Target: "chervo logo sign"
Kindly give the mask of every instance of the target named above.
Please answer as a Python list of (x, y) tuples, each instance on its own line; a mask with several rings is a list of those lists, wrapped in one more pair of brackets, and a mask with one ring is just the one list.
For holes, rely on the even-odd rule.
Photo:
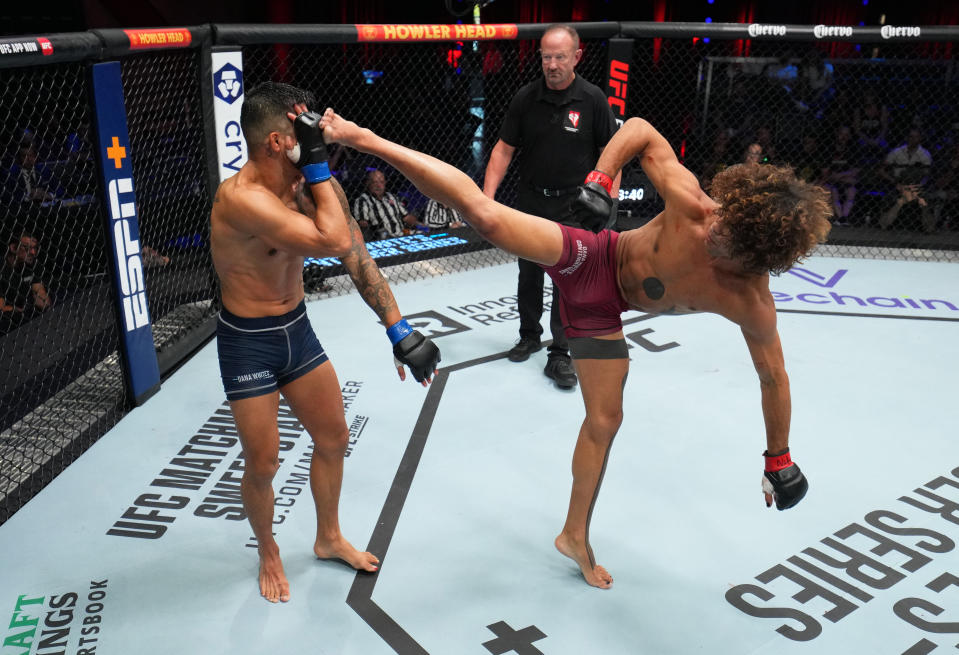
[(747, 31), (750, 37), (767, 36), (785, 36), (787, 32), (786, 26), (782, 25), (768, 25), (752, 23), (748, 25)]
[(915, 38), (921, 36), (921, 28), (917, 26), (901, 26), (883, 25), (880, 30), (881, 38), (886, 39), (901, 37), (910, 37)]
[(853, 34), (853, 28), (849, 26), (829, 26), (820, 24), (815, 26), (813, 32), (815, 38), (820, 39), (834, 37), (851, 37)]

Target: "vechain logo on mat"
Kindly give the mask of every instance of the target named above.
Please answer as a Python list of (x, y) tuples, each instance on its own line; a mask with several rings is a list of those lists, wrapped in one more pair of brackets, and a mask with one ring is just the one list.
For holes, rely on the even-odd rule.
[(807, 305), (873, 308), (898, 309), (909, 309), (958, 312), (959, 308), (956, 303), (946, 299), (923, 297), (919, 294), (907, 296), (875, 295), (843, 293), (837, 289), (841, 281), (847, 280), (848, 269), (840, 269), (823, 273), (800, 267), (793, 267), (788, 273), (820, 288), (822, 290), (795, 294), (773, 291), (772, 295), (776, 303), (781, 305), (795, 301)]

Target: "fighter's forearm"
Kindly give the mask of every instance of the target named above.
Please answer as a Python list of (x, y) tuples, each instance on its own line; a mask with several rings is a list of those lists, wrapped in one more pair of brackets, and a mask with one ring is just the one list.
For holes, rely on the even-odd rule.
[(767, 453), (778, 453), (788, 448), (791, 417), (791, 398), (788, 378), (783, 371), (781, 376), (761, 380), (762, 409), (766, 431)]
[[(349, 217), (348, 205), (336, 204), (337, 192), (341, 190), (333, 177), (328, 181), (310, 185), (304, 184), (299, 185), (304, 194), (310, 194), (313, 205), (311, 212), (303, 212), (312, 220), (317, 231), (322, 237), (324, 242), (338, 256), (347, 243), (346, 239), (347, 234), (343, 227), (342, 218), (339, 213)], [(303, 203), (299, 203), (302, 211)]]
[(356, 220), (352, 217), (345, 193), (337, 181), (333, 186), (333, 190), (345, 216), (350, 232), (351, 243), (349, 253), (340, 258), (354, 285), (365, 302), (385, 325), (392, 325), (402, 317), (387, 281), (370, 255), (365, 245), (361, 230)]
[(359, 227), (354, 220), (348, 219), (352, 222), (351, 232), (353, 240), (349, 255), (342, 257), (341, 259), (354, 285), (365, 302), (385, 325), (389, 326), (402, 318), (394, 297), (387, 281), (366, 249)]
[(614, 200), (618, 200), (622, 179), (622, 174), (620, 173), (614, 176), (612, 185), (610, 195)]
[(653, 137), (656, 133), (655, 129), (646, 121), (636, 116), (627, 120), (614, 135), (604, 148), (595, 168), (613, 177), (617, 175), (624, 165), (637, 156), (641, 156)]
[[(340, 259), (364, 301), (386, 325), (391, 325), (402, 318), (388, 283), (369, 254), (358, 223), (352, 216), (345, 193), (336, 179), (331, 177), (330, 188), (344, 216), (350, 239), (349, 249)], [(297, 188), (296, 199), (300, 211), (310, 217), (316, 210), (313, 197), (304, 183)]]

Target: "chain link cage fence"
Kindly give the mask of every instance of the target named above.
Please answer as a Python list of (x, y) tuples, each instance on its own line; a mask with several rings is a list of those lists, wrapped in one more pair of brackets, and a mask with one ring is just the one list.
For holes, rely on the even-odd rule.
[[(537, 39), (506, 41), (446, 41), (442, 42), (293, 45), (256, 45), (243, 47), (245, 85), (249, 90), (265, 80), (283, 81), (311, 91), (321, 107), (332, 106), (341, 114), (397, 142), (456, 165), (481, 186), (489, 153), (498, 138), (499, 128), (512, 97), (521, 86), (542, 76)], [(400, 282), (512, 261), (516, 258), (494, 248), (474, 234), (468, 226), (449, 230), (432, 230), (430, 237), (418, 235), (369, 243), (369, 249), (391, 281)], [(331, 156), (332, 168), (351, 202), (365, 190), (365, 177), (372, 168), (385, 172), (388, 190), (396, 194), (413, 214), (422, 220), (429, 199), (384, 162), (350, 149), (339, 149)], [(304, 281), (311, 299), (352, 292), (352, 283), (335, 261), (308, 261)], [(577, 73), (602, 88), (606, 78), (606, 40), (582, 39), (584, 54)], [(497, 200), (511, 205), (516, 199), (517, 167), (511, 165), (497, 193)], [(442, 256), (424, 259), (420, 246), (428, 251), (438, 244), (443, 244)]]
[(0, 71), (0, 155), (3, 159), (2, 220), (4, 256), (0, 290), (4, 302), (0, 339), (0, 523), (55, 476), (119, 419), (128, 402), (116, 353), (118, 336), (101, 208), (98, 201), (99, 185), (90, 141), (91, 109), (88, 104), (85, 67), (78, 63)]
[[(959, 250), (959, 90), (951, 42), (855, 42), (838, 29), (842, 41), (823, 36), (775, 40), (696, 37), (696, 25), (689, 28), (688, 35), (652, 37), (623, 23), (620, 36), (632, 39), (626, 116), (644, 116), (670, 141), (681, 161), (698, 176), (705, 188), (718, 170), (746, 160), (747, 150), (759, 155), (758, 161), (793, 167), (802, 178), (820, 184), (831, 193), (834, 215), (829, 243), (819, 254), (843, 256), (954, 261)], [(541, 75), (536, 39), (488, 41), (245, 46), (244, 58), (248, 88), (267, 79), (282, 80), (314, 91), (320, 104), (329, 105), (389, 138), (457, 165), (482, 186), (485, 166), (510, 99), (519, 87)], [(662, 210), (663, 203), (635, 160), (624, 169), (618, 229), (637, 228)], [(386, 165), (347, 149), (333, 168), (351, 199), (362, 192), (365, 170)], [(608, 39), (583, 38), (584, 55), (576, 73), (607, 90)], [(399, 174), (386, 168), (387, 187), (400, 196), (414, 213), (421, 213), (427, 200)], [(517, 166), (511, 166), (496, 198), (510, 205), (515, 199)]]
[[(622, 24), (598, 31), (581, 30), (584, 54), (576, 72), (610, 94), (609, 35), (632, 40), (625, 116), (644, 116), (666, 136), (682, 162), (708, 187), (712, 175), (756, 150), (759, 160), (793, 166), (801, 176), (828, 187), (835, 201), (834, 229), (824, 253), (844, 256), (955, 261), (959, 246), (959, 116), (951, 40), (904, 43), (821, 38), (736, 39), (719, 29), (704, 37), (701, 25), (656, 32), (647, 24)], [(2, 187), (5, 305), (17, 304), (24, 312), (5, 313), (0, 343), (0, 524), (121, 418), (133, 403), (123, 378), (101, 189), (92, 150), (88, 63), (116, 53), (94, 48), (70, 62), (55, 61), (43, 66), (0, 67), (0, 148)], [(304, 39), (299, 25), (296, 39), (275, 38), (267, 45), (213, 35), (214, 44), (242, 45), (246, 89), (266, 80), (284, 81), (313, 91), (318, 101), (390, 138), (456, 165), (480, 184), (509, 102), (518, 88), (542, 74), (537, 49), (542, 26), (520, 26), (518, 39), (405, 43), (357, 42), (339, 26), (316, 26), (317, 40)], [(217, 307), (217, 288), (209, 257), (208, 223), (216, 155), (201, 72), (209, 52), (200, 48), (120, 54), (149, 305), (161, 373), (171, 371), (209, 336)], [(514, 260), (464, 227), (370, 242), (368, 247), (391, 282), (414, 280)], [(421, 218), (428, 199), (383, 163), (346, 149), (332, 152), (332, 167), (351, 200), (361, 193), (368, 168), (385, 170), (388, 186)], [(664, 205), (635, 162), (624, 169), (618, 229), (633, 229), (654, 217)], [(304, 284), (311, 299), (353, 292), (352, 284), (335, 258), (306, 261)], [(501, 184), (496, 198), (509, 205), (516, 199), (516, 165)], [(29, 274), (42, 284), (51, 306), (38, 308)], [(889, 155), (912, 138), (928, 155), (928, 160), (913, 146)]]
[[(820, 249), (821, 254), (890, 259), (915, 258), (955, 262), (959, 243), (959, 85), (951, 43), (850, 42), (822, 39), (762, 41), (687, 38), (635, 39), (631, 76), (636, 82), (628, 99), (629, 114), (645, 117), (665, 135), (686, 165), (707, 189), (711, 178), (723, 168), (752, 159), (794, 168), (800, 177), (823, 186), (831, 193), (834, 216), (828, 246)], [(646, 178), (635, 164), (624, 172), (624, 187), (641, 187)], [(652, 203), (636, 212), (642, 217), (657, 213), (662, 203)]]
[[(243, 48), (245, 82), (248, 89), (266, 80), (283, 81), (313, 92), (319, 105), (333, 107), (340, 113), (397, 142), (457, 166), (482, 186), (487, 157), (495, 142), (509, 102), (520, 87), (542, 75), (537, 40), (520, 40), (471, 42), (332, 44), (311, 45), (249, 46)], [(406, 180), (377, 159), (348, 149), (341, 156), (333, 155), (335, 173), (350, 199), (364, 192), (364, 175), (370, 168), (387, 169), (387, 188), (402, 197), (413, 212), (422, 216), (427, 200)], [(577, 69), (578, 74), (602, 88), (605, 84), (606, 41), (583, 39), (584, 57)], [(497, 199), (510, 204), (516, 197), (516, 169), (514, 165), (502, 183)]]
[(198, 83), (202, 50), (190, 50), (125, 57), (122, 61), (122, 77), (135, 180), (142, 257), (146, 271), (149, 310), (161, 372), (170, 370), (184, 354), (184, 337), (215, 319), (217, 308), (217, 285), (209, 253), (209, 216), (211, 208), (211, 191), (207, 177), (207, 159), (200, 87)]
[[(4, 307), (0, 327), (0, 482), (0, 524), (8, 518), (128, 412), (132, 401), (122, 370), (110, 248), (96, 159), (88, 63), (66, 63), (47, 66), (0, 69), (0, 166), (5, 256), (0, 286)], [(162, 372), (172, 370), (197, 344), (195, 334), (215, 316), (216, 288), (208, 251), (209, 190), (199, 83), (199, 48), (182, 52), (162, 52), (123, 57), (122, 73), (139, 218), (141, 249), (156, 351)]]

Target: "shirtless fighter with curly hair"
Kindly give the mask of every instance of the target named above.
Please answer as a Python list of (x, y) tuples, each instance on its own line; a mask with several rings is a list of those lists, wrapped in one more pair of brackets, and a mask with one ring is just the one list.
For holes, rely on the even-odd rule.
[[(467, 175), (441, 161), (389, 141), (327, 110), (321, 122), (324, 138), (382, 158), (409, 178), (425, 195), (459, 211), (476, 231), (496, 246), (542, 265), (561, 291), (562, 315), (587, 412), (572, 459), (573, 483), (566, 524), (554, 542), (559, 551), (575, 561), (589, 584), (608, 589), (613, 577), (596, 563), (588, 536), (589, 524), (613, 438), (621, 425), (628, 356), (620, 315), (629, 308), (652, 313), (713, 312), (739, 325), (759, 377), (765, 433), (763, 489), (766, 505), (786, 509), (801, 501), (809, 484), (791, 459), (788, 446), (791, 402), (774, 301), (769, 289), (769, 272), (784, 272), (825, 239), (830, 227), (829, 193), (797, 179), (789, 169), (757, 164), (735, 166), (716, 176), (708, 195), (691, 172), (680, 164), (667, 140), (646, 121), (631, 117), (612, 138), (573, 202), (588, 230), (572, 228), (511, 209), (486, 197)], [(620, 233), (606, 229), (612, 201), (609, 196), (613, 177), (635, 156), (665, 202), (665, 210), (640, 228)]]

